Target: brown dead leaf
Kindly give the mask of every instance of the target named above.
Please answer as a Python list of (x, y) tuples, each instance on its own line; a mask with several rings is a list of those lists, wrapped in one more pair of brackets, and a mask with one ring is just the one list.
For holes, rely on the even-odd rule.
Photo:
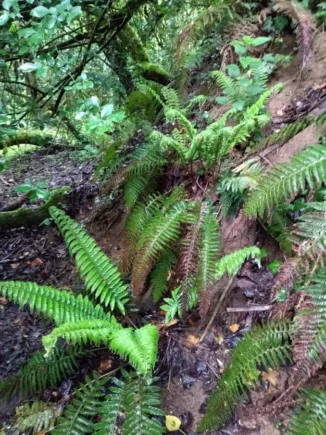
[(20, 265), (20, 263), (14, 263), (12, 264), (11, 265), (12, 270), (13, 269), (17, 269)]
[(112, 368), (112, 360), (108, 358), (102, 360), (99, 366), (99, 371), (102, 373), (106, 372), (110, 369)]
[(219, 336), (215, 337), (215, 339), (216, 343), (220, 345), (221, 344), (222, 344), (224, 340), (223, 336)]
[(279, 385), (278, 372), (270, 368), (268, 372), (262, 372), (262, 378), (264, 381), (268, 381), (273, 387), (278, 387)]
[(191, 349), (197, 346), (197, 345), (200, 341), (200, 337), (195, 336), (194, 334), (189, 334), (191, 333), (187, 334), (183, 343), (185, 346)]
[(240, 326), (239, 324), (232, 324), (229, 328), (233, 334), (234, 333), (237, 332), (239, 330)]
[(0, 304), (6, 305), (8, 302), (9, 301), (5, 298), (4, 297), (0, 297)]
[(34, 267), (40, 266), (44, 265), (44, 262), (39, 258), (34, 258), (30, 263), (31, 266)]

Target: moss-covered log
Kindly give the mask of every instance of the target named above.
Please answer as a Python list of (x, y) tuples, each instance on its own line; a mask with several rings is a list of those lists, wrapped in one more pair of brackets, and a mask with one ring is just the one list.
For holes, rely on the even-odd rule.
[(50, 217), (49, 211), (49, 207), (58, 205), (64, 202), (65, 196), (71, 191), (71, 187), (62, 187), (54, 190), (51, 194), (49, 199), (43, 204), (39, 206), (31, 208), (21, 208), (17, 210), (5, 212), (0, 212), (0, 232), (15, 228), (31, 226), (38, 225), (47, 218)]
[(42, 147), (47, 146), (50, 144), (57, 144), (57, 138), (56, 140), (52, 134), (46, 134), (41, 131), (35, 130), (30, 131), (20, 131), (15, 134), (11, 136), (8, 136), (0, 141), (0, 150), (5, 149), (11, 146), (24, 144), (40, 146)]

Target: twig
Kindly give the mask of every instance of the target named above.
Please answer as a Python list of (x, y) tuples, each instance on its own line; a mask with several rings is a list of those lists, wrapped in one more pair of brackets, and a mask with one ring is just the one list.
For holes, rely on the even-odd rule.
[(210, 329), (221, 306), (222, 303), (228, 291), (234, 282), (235, 276), (234, 274), (232, 277), (225, 288), (220, 298), (208, 323), (201, 337), (200, 338), (199, 342), (203, 341)]
[(231, 307), (227, 308), (227, 312), (229, 313), (248, 312), (254, 312), (269, 311), (273, 309), (273, 305), (250, 305), (252, 306), (235, 307)]

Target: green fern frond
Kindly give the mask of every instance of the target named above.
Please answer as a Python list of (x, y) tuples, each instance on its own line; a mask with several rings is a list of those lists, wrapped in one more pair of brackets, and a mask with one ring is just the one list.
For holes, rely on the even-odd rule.
[(28, 430), (28, 433), (38, 434), (42, 432), (46, 432), (50, 431), (54, 428), (56, 420), (61, 414), (62, 406), (57, 404), (50, 403), (46, 403), (41, 401), (36, 401), (31, 404), (27, 404), (16, 408), (16, 421), (14, 426), (20, 433)]
[(170, 122), (174, 122), (178, 121), (182, 128), (186, 131), (187, 135), (190, 140), (196, 135), (196, 130), (192, 124), (187, 118), (186, 116), (182, 114), (179, 110), (173, 109), (169, 107), (169, 108), (165, 109), (165, 113), (166, 119)]
[(326, 182), (326, 149), (321, 146), (311, 146), (304, 151), (297, 154), (291, 159), (289, 163), (284, 163), (277, 166), (272, 171), (261, 178), (260, 185), (249, 196), (245, 204), (244, 210), (247, 216), (252, 216), (263, 215), (266, 209), (270, 209), (274, 206), (284, 201), (289, 197), (297, 193), (300, 189), (305, 190), (307, 182), (310, 188), (315, 188), (321, 185), (321, 183)]
[(274, 324), (268, 324), (262, 327), (257, 327), (250, 332), (246, 334), (242, 340), (233, 351), (230, 363), (222, 375), (217, 388), (209, 398), (208, 405), (205, 415), (198, 426), (200, 431), (217, 429), (221, 428), (232, 415), (234, 406), (239, 400), (247, 388), (253, 387), (259, 378), (260, 372), (256, 365), (261, 364), (265, 370), (271, 367), (277, 367), (290, 359), (291, 353), (291, 328), (289, 323), (276, 323)]
[(160, 389), (153, 385), (153, 380), (148, 381), (140, 377), (137, 377), (135, 373), (128, 373), (122, 370), (122, 379), (112, 378), (113, 386), (109, 388), (110, 394), (106, 396), (104, 401), (99, 410), (103, 417), (101, 422), (94, 424), (95, 435), (102, 435), (113, 434), (117, 425), (119, 414), (123, 412), (127, 416), (121, 427), (122, 434), (128, 435), (160, 435), (165, 432), (163, 427), (155, 417), (165, 415), (159, 408), (160, 402)]
[(326, 391), (321, 391), (310, 389), (304, 389), (300, 395), (300, 399), (304, 401), (297, 410), (291, 419), (289, 427), (287, 431), (287, 435), (320, 435), (326, 433)]
[(219, 251), (219, 225), (215, 215), (211, 211), (207, 210), (203, 216), (200, 231), (199, 247), (198, 266), (198, 271), (196, 277), (196, 285), (200, 293), (205, 292), (211, 284), (216, 270), (216, 263)]
[(168, 288), (168, 284), (169, 274), (171, 270), (177, 262), (177, 257), (172, 249), (168, 249), (159, 259), (156, 263), (151, 274), (150, 280), (153, 289), (152, 294), (153, 300), (155, 303), (167, 292)]
[(307, 117), (302, 120), (292, 123), (286, 126), (279, 131), (272, 134), (263, 139), (253, 146), (252, 150), (249, 152), (252, 154), (259, 152), (267, 148), (272, 145), (277, 144), (282, 145), (289, 141), (293, 137), (302, 131), (306, 128), (315, 123), (318, 125), (321, 125), (326, 122), (326, 115), (324, 114), (317, 117)]
[(35, 352), (25, 366), (14, 376), (0, 383), (0, 392), (2, 396), (17, 394), (21, 397), (30, 395), (43, 390), (48, 387), (57, 385), (59, 381), (68, 377), (75, 371), (78, 366), (77, 358), (83, 354), (79, 346), (66, 349), (54, 349), (50, 356), (46, 357), (42, 352)]
[(230, 277), (234, 276), (239, 270), (245, 261), (251, 257), (257, 261), (258, 261), (267, 255), (266, 251), (259, 248), (255, 246), (250, 246), (235, 251), (222, 257), (216, 264), (216, 270), (215, 279), (220, 279), (225, 272)]
[(79, 321), (83, 319), (90, 319), (94, 318), (101, 319), (105, 319), (109, 317), (103, 310), (100, 305), (94, 306), (89, 300), (87, 296), (78, 295), (77, 297), (70, 292), (53, 288), (52, 287), (39, 285), (33, 282), (11, 281), (2, 281), (0, 284), (0, 292), (11, 301), (18, 304), (21, 307), (28, 305), (31, 312), (35, 311), (39, 314), (42, 314), (54, 320), (57, 325), (69, 322)]
[(101, 343), (108, 343), (113, 332), (122, 328), (120, 324), (113, 318), (106, 320), (100, 320), (94, 319), (68, 323), (59, 326), (53, 329), (50, 334), (44, 336), (42, 339), (43, 344), (47, 352), (47, 355), (49, 355), (60, 337), (64, 338), (65, 340), (74, 344), (85, 344), (89, 342), (97, 345)]
[(154, 195), (148, 195), (146, 202), (138, 202), (133, 208), (127, 220), (125, 233), (123, 246), (123, 250), (120, 265), (122, 271), (125, 275), (130, 271), (136, 252), (136, 248), (139, 237), (142, 231), (147, 225), (155, 214), (158, 213), (163, 203), (164, 195)]
[(82, 277), (85, 281), (86, 289), (106, 307), (109, 306), (112, 312), (116, 306), (124, 315), (125, 311), (125, 305), (129, 299), (129, 295), (128, 286), (122, 282), (118, 268), (111, 263), (110, 260), (98, 246), (94, 239), (88, 235), (86, 231), (76, 222), (69, 217), (61, 210), (51, 206), (50, 211), (64, 238), (71, 255), (75, 256), (75, 260)]
[(50, 355), (59, 338), (63, 338), (68, 341), (74, 344), (80, 344), (90, 342), (96, 345), (102, 343), (106, 343), (113, 351), (117, 353), (123, 358), (127, 358), (132, 365), (140, 372), (146, 374), (152, 369), (156, 361), (158, 334), (156, 327), (151, 325), (147, 325), (142, 328), (135, 330), (125, 328), (124, 330), (121, 325), (114, 321), (110, 321), (88, 320), (79, 322), (65, 324), (53, 329), (51, 333), (43, 337), (42, 341), (48, 355)]
[(223, 90), (230, 89), (228, 88), (235, 89), (239, 89), (239, 88), (236, 81), (234, 80), (222, 71), (218, 71), (213, 71), (212, 74), (213, 77), (216, 81), (219, 87)]
[(156, 362), (157, 350), (159, 335), (156, 326), (148, 324), (139, 329), (133, 330), (129, 328), (125, 328), (114, 332), (111, 337), (110, 348), (117, 353), (123, 358), (127, 358), (134, 367), (141, 373), (145, 375), (150, 375), (153, 368)]
[(180, 111), (182, 106), (181, 103), (180, 99), (177, 93), (173, 88), (169, 87), (163, 87), (161, 91), (163, 96), (165, 100), (165, 106), (171, 109), (177, 110)]
[(100, 380), (95, 372), (92, 379), (86, 376), (86, 383), (79, 385), (79, 388), (74, 390), (74, 399), (72, 403), (68, 405), (62, 417), (59, 418), (58, 424), (51, 434), (56, 435), (65, 435), (70, 434), (79, 435), (83, 435), (91, 432), (94, 424), (91, 418), (95, 416), (98, 412), (98, 409), (100, 405), (100, 401), (105, 394), (102, 390), (102, 386), (106, 381), (106, 379)]
[(153, 182), (157, 176), (156, 167), (152, 167), (150, 171), (143, 175), (137, 175), (129, 178), (124, 187), (124, 196), (127, 207), (132, 208), (143, 194), (143, 196), (151, 191), (155, 190), (153, 187)]
[(142, 293), (146, 279), (153, 265), (164, 251), (180, 238), (181, 234), (181, 222), (187, 222), (188, 216), (189, 203), (184, 201), (178, 201), (180, 202), (172, 206), (165, 212), (163, 211), (157, 214), (154, 218), (143, 231), (137, 247), (138, 251), (134, 260), (132, 272), (132, 287), (134, 295), (138, 295)]

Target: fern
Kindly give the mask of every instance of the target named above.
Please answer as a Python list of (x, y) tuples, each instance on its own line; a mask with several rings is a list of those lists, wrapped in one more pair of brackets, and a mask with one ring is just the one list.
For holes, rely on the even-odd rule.
[(164, 429), (155, 417), (165, 415), (159, 408), (160, 400), (160, 389), (153, 385), (153, 380), (148, 381), (142, 378), (136, 377), (134, 373), (128, 373), (122, 370), (123, 379), (112, 378), (113, 385), (110, 388), (110, 394), (106, 396), (104, 401), (99, 410), (103, 417), (101, 422), (94, 424), (95, 435), (100, 435), (113, 434), (118, 423), (119, 413), (126, 413), (126, 418), (121, 427), (122, 434), (127, 435), (159, 435), (164, 433)]
[(35, 311), (39, 314), (42, 314), (54, 320), (58, 325), (67, 322), (73, 322), (93, 318), (104, 319), (109, 318), (100, 305), (94, 306), (86, 296), (79, 295), (76, 297), (70, 292), (60, 290), (47, 286), (42, 286), (32, 282), (12, 281), (2, 281), (0, 284), (0, 292), (10, 300), (22, 307), (28, 304), (31, 312)]
[(259, 248), (255, 246), (250, 246), (235, 251), (222, 257), (217, 263), (216, 266), (217, 271), (215, 275), (215, 279), (219, 279), (226, 273), (231, 277), (235, 275), (239, 270), (244, 262), (251, 257), (258, 261), (263, 257), (267, 255), (266, 251)]
[(112, 337), (110, 343), (110, 348), (124, 358), (127, 357), (132, 365), (141, 373), (146, 375), (150, 374), (156, 362), (157, 348), (159, 337), (157, 329), (154, 325), (146, 325), (139, 329), (133, 330), (129, 328), (125, 328), (112, 334)]
[(49, 334), (43, 337), (42, 341), (48, 355), (50, 355), (58, 340), (61, 337), (74, 344), (78, 344), (90, 342), (96, 345), (103, 343), (108, 344), (111, 349), (123, 358), (127, 358), (132, 365), (141, 373), (148, 374), (152, 369), (156, 361), (157, 347), (159, 335), (156, 328), (151, 325), (147, 325), (135, 331), (129, 328), (123, 328), (115, 322), (109, 321), (90, 320), (65, 324), (56, 328)]
[(82, 229), (80, 225), (67, 216), (64, 212), (54, 207), (50, 207), (50, 212), (58, 226), (64, 238), (69, 250), (70, 254), (75, 257), (76, 263), (80, 271), (82, 276), (85, 280), (86, 288), (95, 298), (99, 298), (100, 302), (106, 307), (109, 305), (112, 312), (116, 306), (124, 315), (125, 311), (125, 305), (129, 298), (128, 286), (122, 283), (117, 267), (112, 264), (109, 259), (98, 246), (93, 238), (92, 238)]
[(147, 277), (154, 264), (165, 250), (173, 243), (179, 239), (181, 235), (181, 222), (187, 222), (188, 216), (187, 212), (189, 208), (188, 202), (182, 201), (172, 206), (165, 212), (162, 210), (157, 214), (143, 231), (139, 240), (136, 257), (135, 256), (132, 272), (132, 288), (134, 295), (138, 295), (142, 293), (145, 283)]
[(233, 352), (230, 363), (222, 375), (217, 388), (209, 398), (208, 405), (205, 415), (199, 425), (199, 431), (218, 429), (231, 417), (235, 403), (238, 402), (242, 394), (256, 383), (260, 374), (257, 365), (261, 364), (266, 371), (270, 367), (277, 367), (290, 358), (291, 350), (290, 342), (291, 336), (291, 329), (289, 323), (275, 323), (256, 328), (245, 335), (243, 339), (237, 346)]
[(177, 260), (176, 256), (173, 250), (168, 249), (161, 257), (157, 262), (154, 267), (150, 278), (153, 289), (153, 299), (155, 303), (167, 292), (168, 288), (168, 281), (170, 272), (173, 267), (176, 264)]
[(321, 146), (311, 146), (304, 151), (297, 154), (293, 157), (289, 163), (281, 164), (273, 169), (272, 171), (261, 178), (260, 185), (249, 196), (244, 206), (245, 213), (249, 216), (263, 215), (266, 208), (269, 209), (287, 199), (287, 197), (294, 195), (300, 190), (305, 190), (307, 182), (310, 188), (315, 188), (321, 185), (321, 183), (326, 182), (326, 149)]
[(59, 381), (66, 378), (72, 374), (78, 366), (77, 358), (83, 354), (79, 346), (73, 348), (63, 349), (54, 349), (50, 356), (46, 357), (42, 352), (35, 352), (25, 366), (14, 376), (0, 383), (0, 391), (1, 395), (10, 395), (17, 394), (20, 396), (26, 396), (43, 390), (48, 387), (57, 385)]
[(36, 401), (29, 405), (28, 403), (22, 406), (16, 408), (16, 417), (15, 428), (20, 432), (24, 432), (27, 430), (32, 431), (33, 434), (37, 434), (46, 432), (51, 431), (54, 427), (56, 419), (60, 416), (61, 412), (61, 406), (56, 404), (50, 403), (45, 403), (40, 401)]
[(200, 234), (199, 247), (198, 270), (196, 284), (199, 292), (202, 293), (206, 291), (212, 283), (216, 267), (216, 262), (219, 251), (219, 225), (215, 215), (207, 211), (207, 213), (203, 216)]
[(94, 372), (93, 380), (86, 376), (86, 383), (79, 386), (79, 388), (74, 391), (74, 401), (66, 408), (63, 416), (59, 418), (58, 424), (51, 434), (56, 435), (68, 435), (66, 434), (82, 435), (91, 432), (93, 425), (91, 418), (97, 414), (97, 410), (100, 404), (100, 401), (104, 395), (102, 391), (102, 386), (107, 380), (100, 380)]
[(44, 346), (47, 352), (47, 355), (49, 355), (57, 343), (57, 339), (61, 337), (74, 344), (85, 344), (89, 341), (92, 343), (97, 345), (103, 342), (107, 344), (114, 331), (121, 329), (121, 326), (116, 321), (91, 319), (92, 320), (84, 320), (76, 322), (66, 323), (52, 330), (50, 334), (44, 336), (42, 340)]
[(304, 389), (300, 395), (300, 397), (303, 401), (299, 408), (295, 413), (291, 420), (287, 433), (289, 435), (320, 435), (326, 433), (326, 391), (319, 391), (311, 389)]

